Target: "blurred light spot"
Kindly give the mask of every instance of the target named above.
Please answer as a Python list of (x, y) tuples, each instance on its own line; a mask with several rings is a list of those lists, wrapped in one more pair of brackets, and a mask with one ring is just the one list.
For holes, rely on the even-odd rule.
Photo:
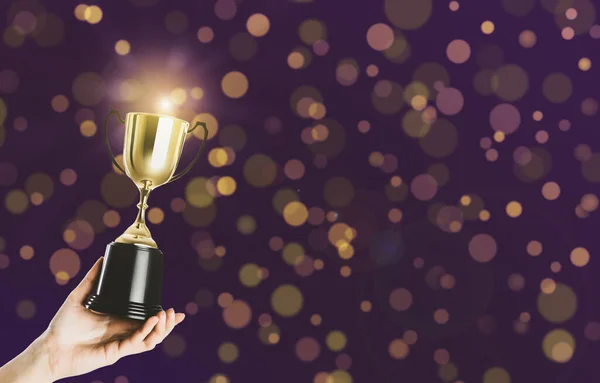
[(483, 376), (482, 383), (511, 383), (511, 378), (508, 372), (504, 369), (500, 367), (492, 367), (485, 372)]
[(241, 267), (239, 273), (239, 278), (242, 284), (247, 287), (256, 287), (262, 280), (262, 275), (261, 268), (257, 265), (253, 263), (248, 263)]
[(310, 45), (315, 44), (318, 40), (327, 40), (327, 30), (325, 25), (321, 21), (314, 19), (308, 19), (301, 23), (298, 29), (298, 34), (300, 38), (305, 44)]
[(5, 199), (5, 206), (8, 211), (13, 214), (18, 215), (24, 213), (27, 209), (29, 205), (29, 200), (26, 193), (21, 190), (12, 190), (6, 194)]
[(409, 352), (409, 347), (407, 343), (403, 340), (401, 339), (396, 339), (391, 342), (390, 343), (388, 347), (388, 351), (391, 357), (395, 359), (403, 359), (407, 357)]
[(83, 220), (75, 220), (67, 225), (66, 229), (63, 233), (63, 238), (66, 243), (71, 247), (76, 250), (82, 250), (86, 249), (91, 246), (94, 240), (95, 236), (94, 231), (92, 227), (87, 221)]
[(253, 233), (256, 229), (256, 221), (252, 216), (246, 215), (242, 215), (244, 216), (239, 217), (237, 221), (237, 228), (240, 233), (245, 235), (249, 235)]
[(202, 26), (197, 32), (197, 36), (198, 40), (202, 43), (210, 43), (214, 38), (214, 33), (213, 29), (207, 26)]
[(80, 130), (81, 134), (85, 137), (92, 137), (96, 134), (97, 130), (97, 127), (94, 121), (87, 120), (82, 122), (80, 126)]
[(283, 317), (291, 317), (297, 315), (302, 308), (304, 300), (301, 291), (295, 286), (287, 284), (288, 285), (282, 285), (276, 288), (271, 295), (271, 306), (276, 313)]
[(224, 308), (223, 313), (223, 318), (226, 324), (230, 327), (234, 329), (240, 329), (246, 327), (249, 323), (252, 316), (252, 312), (250, 306), (245, 302), (241, 300), (234, 300)]
[(246, 23), (246, 28), (250, 34), (256, 37), (260, 37), (265, 36), (268, 32), (270, 28), (270, 21), (264, 14), (256, 13), (251, 15), (248, 19)]
[(493, 33), (495, 28), (495, 27), (494, 23), (488, 20), (486, 21), (484, 21), (481, 25), (481, 30), (484, 34), (488, 35)]
[(567, 321), (575, 315), (577, 308), (577, 296), (571, 288), (561, 283), (558, 283), (552, 292), (548, 293), (541, 291), (538, 296), (537, 303), (538, 309), (541, 315), (547, 320), (552, 323), (562, 323)]
[(562, 73), (552, 73), (545, 78), (543, 82), (542, 87), (543, 93), (547, 100), (553, 103), (562, 103), (569, 99), (572, 93), (573, 89), (571, 81), (569, 77)]
[(300, 202), (296, 201), (292, 201), (286, 205), (283, 211), (283, 216), (286, 222), (287, 223), (292, 226), (300, 226), (304, 224), (308, 218), (308, 210), (304, 204)]
[(131, 47), (129, 42), (125, 40), (120, 40), (116, 42), (115, 47), (115, 52), (120, 55), (122, 56), (126, 55), (130, 53)]
[(93, 6), (87, 6), (84, 10), (84, 18), (87, 22), (91, 24), (95, 24), (99, 23), (102, 19), (103, 15), (101, 8), (95, 5), (91, 5)]
[(185, 353), (186, 347), (186, 343), (185, 338), (181, 335), (177, 333), (171, 333), (163, 340), (162, 344), (162, 348), (166, 355), (170, 357), (175, 358), (179, 357)]
[(53, 110), (59, 113), (65, 112), (68, 108), (69, 106), (69, 102), (65, 95), (57, 95), (52, 98), (51, 103)]
[(227, 363), (232, 363), (238, 359), (239, 353), (239, 349), (234, 343), (230, 342), (224, 342), (219, 346), (218, 353), (219, 358), (222, 362)]
[(514, 132), (519, 128), (521, 121), (521, 117), (518, 109), (514, 106), (510, 104), (499, 104), (492, 109), (489, 119), (491, 127), (496, 131), (500, 131), (506, 134), (510, 134)]
[(153, 224), (159, 224), (163, 221), (165, 216), (163, 210), (160, 208), (156, 207), (152, 207), (148, 212), (148, 221)]
[(32, 318), (35, 316), (37, 309), (36, 311), (36, 306), (34, 302), (30, 300), (26, 299), (28, 300), (23, 300), (19, 301), (16, 308), (16, 312), (19, 318), (27, 320)]
[(74, 278), (80, 270), (81, 263), (80, 260), (79, 255), (70, 249), (64, 248), (58, 250), (54, 252), (50, 258), (49, 264), (52, 274), (56, 276), (60, 272), (66, 273), (66, 277), (70, 279)]
[(30, 245), (25, 245), (20, 248), (19, 253), (20, 257), (25, 260), (29, 260), (32, 259), (35, 253), (33, 247), (29, 246)]
[(187, 93), (184, 89), (180, 88), (176, 88), (171, 91), (170, 96), (170, 101), (177, 105), (181, 105), (182, 104), (186, 101), (187, 97)]
[(257, 42), (255, 38), (249, 34), (245, 32), (241, 32), (236, 34), (230, 39), (229, 44), (229, 51), (233, 58), (238, 61), (243, 62), (247, 61), (254, 57), (257, 52), (258, 48)]
[(389, 297), (390, 306), (394, 309), (398, 311), (406, 311), (411, 307), (413, 299), (410, 291), (404, 288), (397, 288), (392, 291)]
[(269, 156), (262, 154), (253, 154), (246, 162), (243, 169), (245, 180), (252, 186), (259, 188), (263, 188), (272, 184), (275, 179), (277, 172), (277, 168), (275, 163)]
[(383, 23), (378, 23), (373, 25), (368, 29), (367, 34), (367, 41), (370, 47), (375, 50), (379, 51), (383, 51), (389, 48), (392, 44), (394, 40), (394, 33), (392, 29), (387, 25)]
[(233, 0), (217, 0), (214, 7), (214, 11), (216, 16), (220, 19), (225, 21), (232, 20), (235, 16), (237, 12), (237, 3)]
[(244, 74), (240, 72), (234, 71), (226, 74), (223, 78), (221, 83), (221, 87), (225, 95), (231, 98), (237, 99), (245, 95), (248, 90), (248, 80)]
[(561, 329), (554, 329), (545, 335), (542, 342), (542, 348), (546, 357), (557, 363), (565, 363), (571, 360), (574, 354), (575, 348), (575, 340), (571, 334), (567, 330)]
[(335, 352), (338, 352), (344, 349), (347, 343), (347, 338), (345, 334), (340, 331), (336, 330), (328, 333), (326, 337), (326, 343), (329, 349)]
[(103, 216), (103, 221), (106, 226), (110, 228), (114, 228), (118, 226), (120, 222), (120, 216), (118, 212), (114, 210), (108, 210)]
[(468, 247), (469, 252), (473, 259), (478, 262), (485, 263), (490, 261), (496, 256), (497, 250), (497, 246), (496, 242), (493, 237), (488, 234), (476, 234), (470, 241)]
[(432, 13), (432, 0), (385, 0), (384, 5), (384, 9), (386, 16), (390, 22), (399, 28), (407, 30), (414, 30), (419, 28), (427, 22)]
[(506, 212), (509, 217), (515, 218), (519, 217), (522, 213), (523, 209), (521, 204), (516, 201), (512, 201), (507, 204), (506, 208)]
[(590, 255), (587, 249), (586, 249), (582, 247), (578, 247), (574, 249), (573, 249), (570, 254), (570, 259), (573, 265), (577, 266), (578, 267), (583, 267), (587, 265), (590, 259)]
[(295, 349), (296, 354), (299, 359), (304, 362), (311, 362), (317, 359), (320, 353), (321, 348), (317, 340), (311, 337), (302, 337), (296, 342)]
[(471, 49), (468, 43), (463, 40), (457, 39), (450, 42), (447, 47), (446, 52), (448, 59), (452, 62), (456, 64), (461, 64), (467, 61), (471, 54)]

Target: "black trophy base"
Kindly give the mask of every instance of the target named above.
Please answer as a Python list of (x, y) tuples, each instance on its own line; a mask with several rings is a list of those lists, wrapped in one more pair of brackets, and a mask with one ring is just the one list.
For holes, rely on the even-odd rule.
[(100, 274), (92, 292), (83, 303), (84, 307), (92, 311), (129, 319), (144, 321), (163, 310), (161, 305), (163, 268), (163, 255), (160, 250), (131, 244), (126, 244), (113, 242), (107, 246)]

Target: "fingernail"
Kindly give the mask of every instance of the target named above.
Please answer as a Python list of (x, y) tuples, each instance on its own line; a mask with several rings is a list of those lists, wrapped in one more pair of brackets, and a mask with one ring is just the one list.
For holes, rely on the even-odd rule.
[(168, 311), (169, 315), (174, 315), (174, 309), (172, 308), (171, 307)]

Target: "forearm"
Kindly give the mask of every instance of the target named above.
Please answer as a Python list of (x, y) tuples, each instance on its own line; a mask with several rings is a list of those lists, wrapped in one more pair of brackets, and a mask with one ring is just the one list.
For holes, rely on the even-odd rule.
[(42, 335), (29, 345), (24, 351), (9, 362), (0, 368), (0, 382), (5, 383), (52, 383), (54, 380), (50, 368), (48, 351), (44, 343)]

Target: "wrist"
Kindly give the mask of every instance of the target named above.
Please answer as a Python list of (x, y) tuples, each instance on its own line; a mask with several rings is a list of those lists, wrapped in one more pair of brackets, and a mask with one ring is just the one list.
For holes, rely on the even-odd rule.
[(49, 382), (53, 382), (65, 378), (59, 370), (59, 361), (61, 353), (57, 343), (52, 335), (46, 331), (36, 339), (32, 344), (33, 352), (36, 356), (36, 362), (35, 362), (40, 370), (45, 372), (49, 378)]
[(39, 380), (41, 382), (54, 382), (60, 378), (54, 370), (53, 354), (50, 340), (46, 333), (41, 334), (26, 350), (29, 354), (28, 360), (31, 365), (31, 370), (35, 371), (35, 375)]
[(52, 383), (59, 378), (54, 373), (51, 367), (51, 354), (50, 349), (45, 346), (45, 334), (43, 334), (35, 340), (21, 353), (5, 365), (0, 368), (0, 381), (8, 383), (27, 383), (31, 382), (40, 383)]

